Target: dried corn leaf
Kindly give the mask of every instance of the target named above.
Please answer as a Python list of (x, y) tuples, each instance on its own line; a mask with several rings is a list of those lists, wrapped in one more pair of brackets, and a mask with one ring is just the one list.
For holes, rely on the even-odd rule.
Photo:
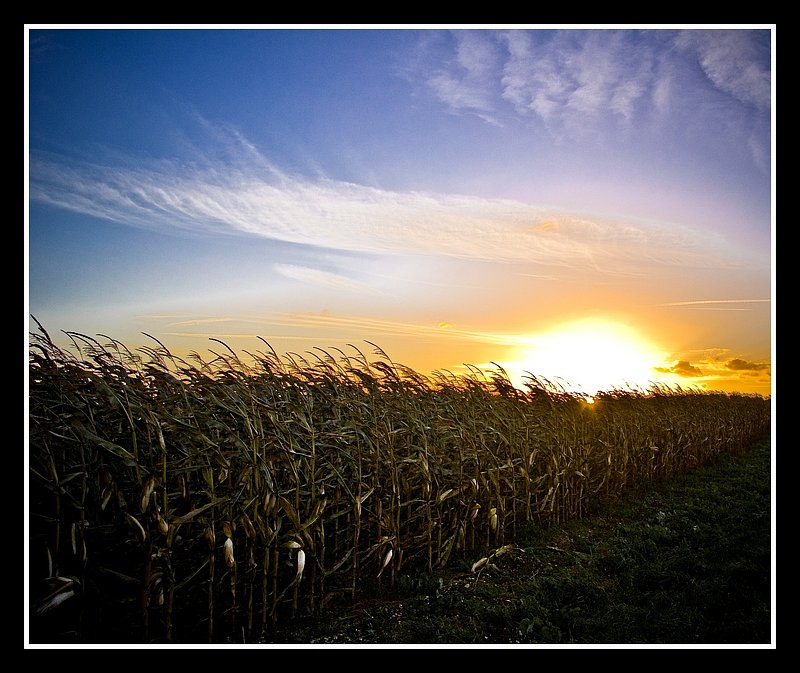
[(77, 581), (73, 578), (67, 577), (56, 577), (50, 579), (50, 583), (54, 586), (53, 590), (43, 598), (36, 603), (35, 612), (37, 616), (41, 616), (62, 604), (69, 599), (75, 596), (79, 588)]
[(484, 566), (489, 561), (488, 557), (483, 557), (473, 564), (471, 568), (471, 572), (475, 572)]
[(138, 520), (130, 514), (126, 512), (125, 517), (128, 522), (134, 530), (139, 541), (143, 543), (146, 539), (146, 531)]

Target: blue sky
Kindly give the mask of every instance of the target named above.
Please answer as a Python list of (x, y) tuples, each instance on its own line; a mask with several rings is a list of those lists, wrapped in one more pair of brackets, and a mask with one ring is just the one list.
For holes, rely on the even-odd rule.
[(257, 334), (282, 352), (375, 342), (396, 360), (423, 372), (501, 362), (516, 379), (530, 372), (586, 389), (651, 382), (770, 393), (774, 311), (774, 26), (592, 29), (491, 26), (481, 29), (426, 27), (351, 29), (338, 28), (89, 28), (26, 26), (27, 66), (26, 333), (31, 313), (54, 335), (66, 330), (109, 335), (131, 346), (150, 345), (144, 331), (178, 352), (210, 348), (209, 337), (221, 338), (236, 350), (255, 348)]

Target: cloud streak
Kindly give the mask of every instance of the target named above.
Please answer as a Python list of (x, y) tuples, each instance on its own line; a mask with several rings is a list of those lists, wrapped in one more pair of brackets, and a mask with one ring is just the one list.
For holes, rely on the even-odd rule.
[[(378, 255), (419, 255), (508, 262), (521, 262), (610, 273), (646, 272), (658, 263), (673, 266), (698, 265), (718, 267), (731, 265), (719, 252), (726, 244), (708, 235), (685, 229), (557, 212), (517, 201), (446, 194), (389, 191), (332, 179), (311, 179), (280, 172), (240, 137), (232, 136), (225, 157), (190, 163), (162, 162), (148, 166), (126, 167), (74, 162), (58, 156), (35, 156), (30, 163), (30, 196), (33, 201), (120, 223), (145, 228), (178, 228), (196, 232), (246, 235), (335, 250)], [(282, 267), (283, 275), (310, 280), (309, 273), (293, 267)], [(315, 282), (342, 284), (345, 280), (317, 272)]]
[(736, 304), (770, 303), (771, 299), (725, 299), (723, 300), (699, 300), (665, 303), (659, 305), (665, 307), (675, 307), (699, 310), (728, 311), (749, 311), (753, 309), (730, 306)]
[[(231, 338), (258, 338), (264, 332), (287, 328), (291, 332), (272, 336), (282, 339), (307, 339), (302, 331), (306, 329), (319, 341), (321, 331), (327, 330), (348, 333), (369, 333), (372, 338), (380, 336), (398, 336), (429, 339), (460, 340), (506, 346), (527, 344), (528, 337), (516, 335), (459, 329), (446, 322), (440, 322), (434, 325), (371, 318), (362, 316), (337, 315), (327, 311), (309, 313), (286, 313), (278, 312), (247, 317), (199, 317), (186, 319), (182, 316), (149, 316), (154, 319), (167, 322), (164, 333), (173, 336), (187, 337), (220, 336), (217, 327), (224, 328), (224, 336)], [(198, 332), (194, 329), (205, 325), (213, 326), (216, 330), (211, 333)], [(247, 326), (240, 332), (234, 332), (231, 328), (238, 325)]]
[(296, 265), (286, 264), (276, 264), (273, 268), (280, 274), (288, 278), (306, 283), (330, 287), (335, 289), (352, 290), (362, 293), (367, 293), (372, 294), (377, 292), (373, 288), (342, 275), (313, 268)]

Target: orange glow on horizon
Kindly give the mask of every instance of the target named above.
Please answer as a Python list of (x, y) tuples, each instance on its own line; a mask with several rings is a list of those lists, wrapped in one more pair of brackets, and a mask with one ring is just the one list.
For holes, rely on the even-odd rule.
[(678, 382), (676, 375), (660, 373), (653, 368), (668, 360), (668, 351), (649, 341), (629, 325), (602, 318), (591, 318), (563, 324), (530, 337), (530, 345), (520, 348), (514, 361), (502, 364), (515, 384), (523, 388), (532, 376), (549, 382), (568, 391), (591, 396), (600, 391), (610, 391), (616, 389), (648, 389), (655, 383), (673, 385)]

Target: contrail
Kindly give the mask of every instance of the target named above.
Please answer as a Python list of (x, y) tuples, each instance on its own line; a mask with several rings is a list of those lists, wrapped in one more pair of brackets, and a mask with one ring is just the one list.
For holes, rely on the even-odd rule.
[(767, 303), (771, 301), (771, 299), (724, 299), (722, 300), (700, 300), (668, 303), (660, 304), (660, 306), (684, 306), (695, 305), (718, 304), (729, 304), (752, 303)]

